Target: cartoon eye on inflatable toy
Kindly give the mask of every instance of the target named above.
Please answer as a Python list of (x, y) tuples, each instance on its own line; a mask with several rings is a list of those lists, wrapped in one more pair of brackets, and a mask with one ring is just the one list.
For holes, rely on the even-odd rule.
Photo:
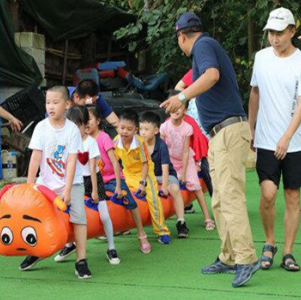
[(10, 245), (13, 241), (13, 234), (9, 227), (4, 227), (1, 232), (1, 242), (5, 245)]
[(35, 229), (32, 227), (26, 227), (22, 230), (21, 234), (24, 242), (28, 245), (33, 247), (34, 246), (37, 244), (37, 235)]

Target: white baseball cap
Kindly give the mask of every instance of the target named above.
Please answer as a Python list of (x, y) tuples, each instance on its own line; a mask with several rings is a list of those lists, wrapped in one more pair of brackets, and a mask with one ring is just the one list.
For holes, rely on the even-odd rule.
[(295, 25), (295, 21), (292, 12), (285, 8), (281, 7), (279, 8), (274, 10), (270, 12), (268, 20), (266, 25), (263, 30), (269, 30), (282, 31), (286, 29), (289, 25)]

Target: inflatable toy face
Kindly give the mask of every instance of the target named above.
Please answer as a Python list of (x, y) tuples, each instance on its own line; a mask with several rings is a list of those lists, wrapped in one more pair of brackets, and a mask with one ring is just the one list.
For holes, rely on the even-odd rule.
[(53, 205), (42, 193), (35, 189), (33, 185), (27, 184), (20, 184), (12, 187), (4, 193), (0, 200), (0, 254), (10, 256), (23, 256), (28, 255), (46, 257), (51, 255), (63, 247), (67, 240), (67, 231), (63, 222), (58, 216), (57, 210)]

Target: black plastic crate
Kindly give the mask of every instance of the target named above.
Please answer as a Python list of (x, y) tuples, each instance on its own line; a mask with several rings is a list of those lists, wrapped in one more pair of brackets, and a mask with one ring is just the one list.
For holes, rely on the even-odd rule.
[(32, 85), (19, 92), (8, 98), (1, 104), (2, 107), (13, 115), (20, 120), (21, 120), (25, 127), (32, 121), (38, 121), (44, 119), (46, 110), (45, 107), (45, 96), (42, 90), (40, 90), (36, 85)]

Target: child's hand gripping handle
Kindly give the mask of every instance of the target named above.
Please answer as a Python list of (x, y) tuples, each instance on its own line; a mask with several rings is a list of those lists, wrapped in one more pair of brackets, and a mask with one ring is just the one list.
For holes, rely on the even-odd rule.
[(166, 199), (168, 198), (168, 195), (165, 195), (163, 191), (164, 190), (159, 190), (158, 195), (160, 197)]
[(116, 193), (113, 194), (110, 198), (110, 200), (114, 203), (118, 205), (123, 205), (127, 203), (128, 203), (128, 201), (125, 197), (127, 194), (127, 192), (123, 190), (122, 191), (122, 197), (120, 198), (118, 198), (118, 194)]
[(146, 193), (141, 193), (143, 192), (139, 189), (135, 192), (134, 193), (135, 197), (140, 200), (145, 201), (147, 201), (145, 195), (146, 197)]

